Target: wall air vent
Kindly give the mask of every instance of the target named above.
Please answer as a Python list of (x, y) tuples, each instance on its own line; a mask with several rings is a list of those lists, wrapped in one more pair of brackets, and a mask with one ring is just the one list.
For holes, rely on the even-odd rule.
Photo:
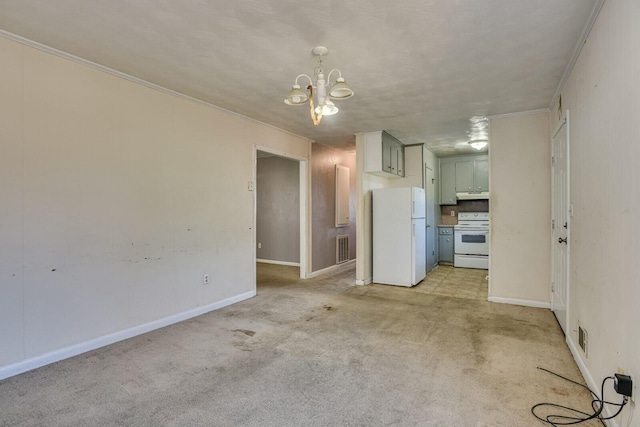
[(580, 347), (583, 351), (585, 355), (585, 357), (587, 357), (587, 353), (588, 337), (587, 331), (578, 324), (578, 343)]
[(349, 235), (338, 235), (336, 238), (336, 264), (340, 264), (349, 261)]

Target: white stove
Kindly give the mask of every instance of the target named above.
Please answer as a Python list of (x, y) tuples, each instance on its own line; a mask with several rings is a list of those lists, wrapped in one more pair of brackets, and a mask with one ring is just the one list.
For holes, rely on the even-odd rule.
[(489, 231), (490, 221), (488, 212), (458, 212), (458, 225), (454, 226), (454, 267), (485, 269), (489, 269)]

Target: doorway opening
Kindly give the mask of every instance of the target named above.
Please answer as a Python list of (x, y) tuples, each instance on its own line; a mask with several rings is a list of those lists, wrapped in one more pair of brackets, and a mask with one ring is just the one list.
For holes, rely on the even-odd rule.
[(274, 265), (291, 270), (295, 269), (299, 271), (299, 277), (303, 279), (307, 277), (308, 253), (308, 232), (307, 159), (298, 157), (266, 147), (255, 146), (254, 155), (254, 189), (253, 193), (254, 217), (253, 225), (254, 259), (254, 276), (257, 289), (257, 263)]

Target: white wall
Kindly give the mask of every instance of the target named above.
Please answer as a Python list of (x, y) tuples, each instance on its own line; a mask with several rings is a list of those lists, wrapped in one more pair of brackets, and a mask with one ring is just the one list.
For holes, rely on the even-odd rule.
[(357, 202), (356, 235), (356, 283), (360, 285), (365, 285), (371, 283), (373, 270), (372, 255), (372, 203), (371, 190), (378, 188), (385, 188), (389, 186), (389, 179), (370, 174), (364, 172), (365, 134), (356, 134), (356, 198)]
[(551, 182), (549, 128), (549, 112), (534, 113), (490, 118), (490, 207), (491, 215), (489, 300), (529, 305), (548, 306), (550, 301), (550, 272)]
[[(93, 68), (0, 37), (0, 251), (0, 378), (54, 359), (66, 348), (115, 333), (166, 317), (255, 294), (253, 223), (253, 194), (246, 189), (254, 174), (254, 143), (308, 159), (309, 141), (224, 111), (149, 88)], [(204, 272), (211, 275), (211, 285), (202, 285)], [(45, 357), (23, 365), (25, 359)]]
[[(640, 3), (636, 0), (618, 0), (605, 2), (570, 76), (561, 90), (562, 110), (568, 109), (570, 113), (570, 192), (575, 214), (571, 219), (568, 341), (587, 379), (598, 387), (603, 378), (621, 369), (635, 374), (635, 382), (640, 380), (640, 221), (640, 174), (638, 164), (640, 152)], [(577, 321), (588, 331), (588, 357), (577, 348)], [(559, 106), (557, 100), (551, 114), (551, 128), (555, 130), (558, 121)], [(628, 407), (618, 420), (617, 425), (625, 425), (630, 412)], [(640, 414), (636, 409), (631, 426), (640, 426)]]

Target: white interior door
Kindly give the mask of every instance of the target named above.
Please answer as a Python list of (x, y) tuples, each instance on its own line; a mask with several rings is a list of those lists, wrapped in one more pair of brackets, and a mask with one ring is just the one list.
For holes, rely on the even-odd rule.
[(567, 324), (569, 261), (569, 232), (570, 228), (569, 219), (569, 170), (568, 111), (555, 134), (552, 141), (552, 269), (552, 309), (565, 335), (567, 331)]

